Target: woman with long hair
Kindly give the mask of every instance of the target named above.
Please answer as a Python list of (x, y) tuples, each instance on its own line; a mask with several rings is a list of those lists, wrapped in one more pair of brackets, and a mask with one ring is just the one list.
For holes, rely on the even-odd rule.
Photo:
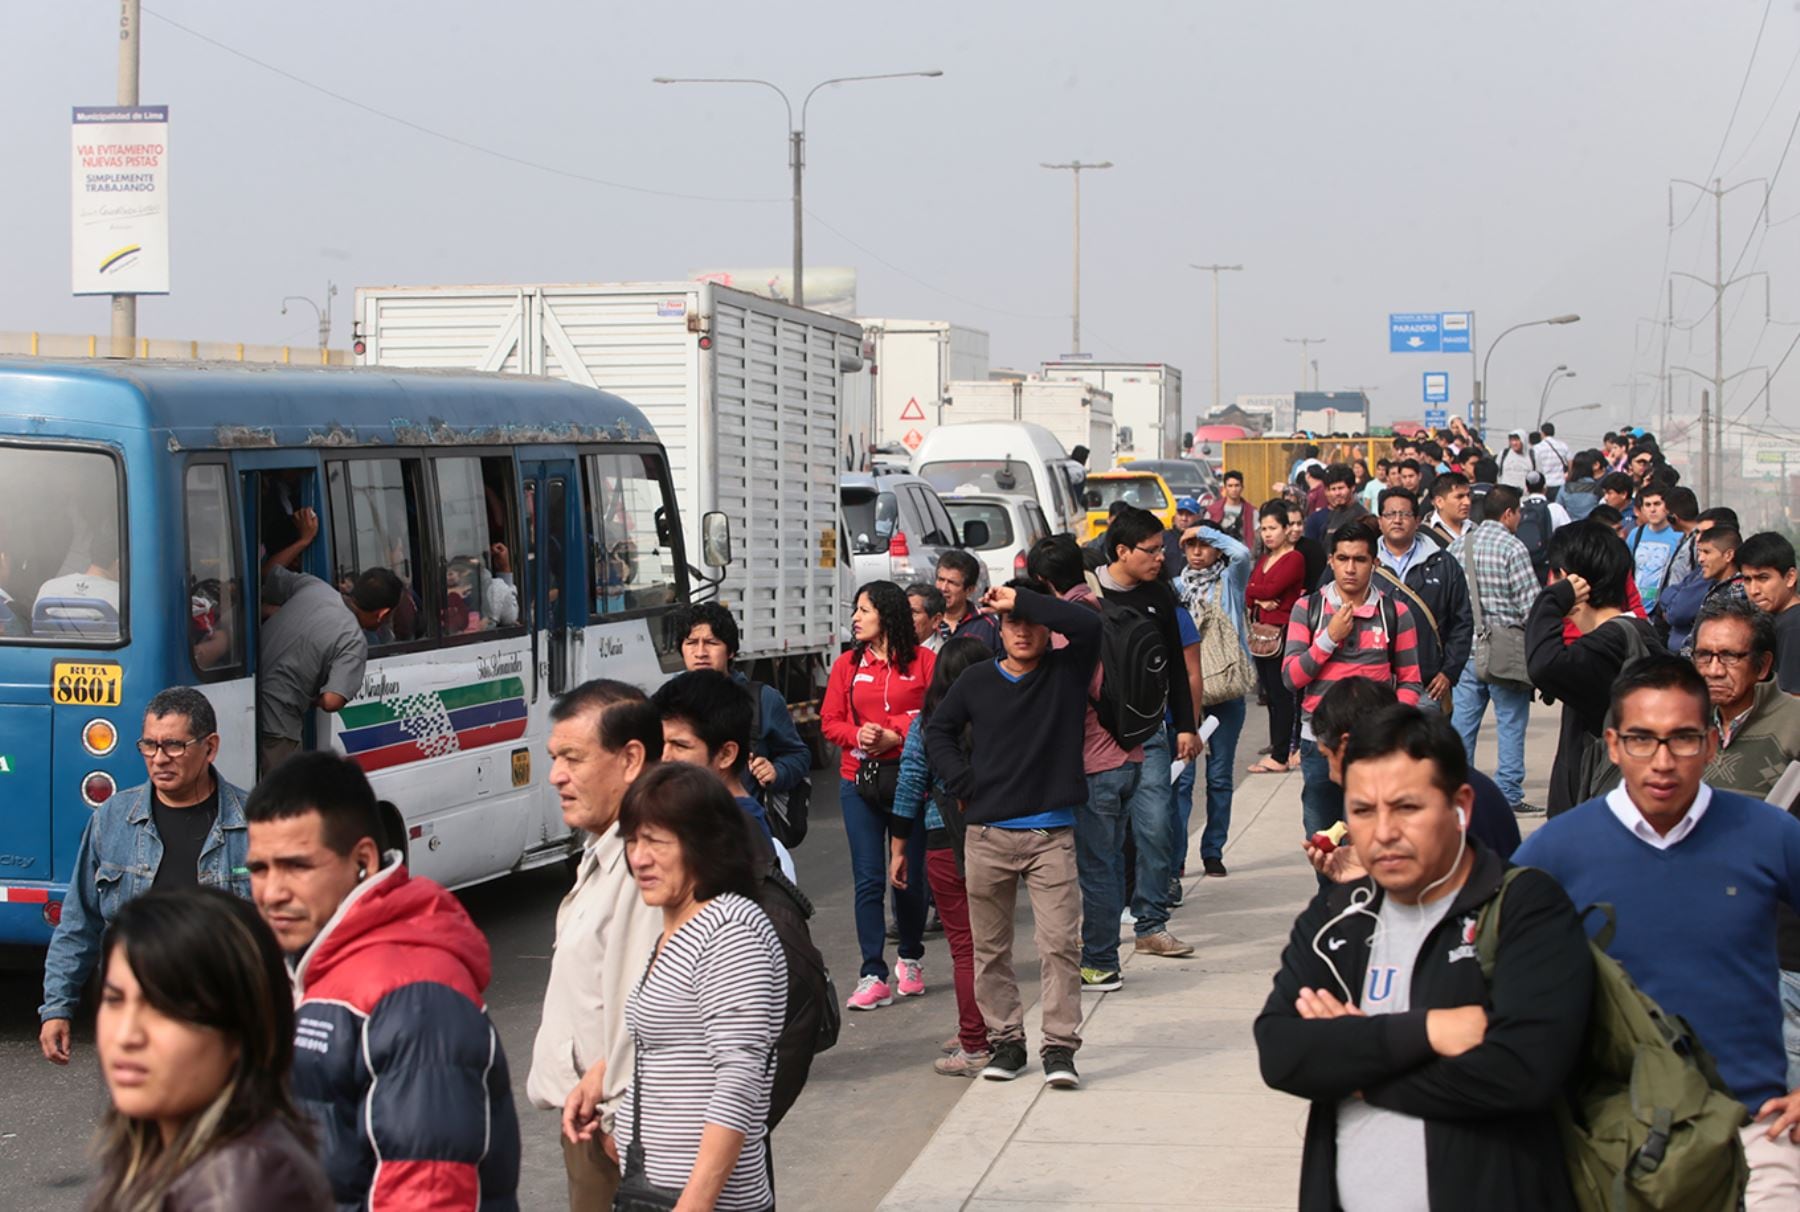
[(919, 646), (908, 599), (898, 584), (877, 580), (859, 588), (854, 599), (853, 644), (832, 667), (821, 709), (822, 734), (841, 749), (840, 798), (853, 870), (856, 927), (862, 958), (858, 984), (846, 1003), (848, 1009), (866, 1011), (891, 1004), (896, 990), (902, 997), (923, 995), (923, 930), (925, 918), (924, 835), (918, 833), (909, 845), (906, 888), (895, 887), (893, 898), (899, 934), (897, 980), (890, 985), (882, 901), (887, 885), (889, 825), (905, 738), (923, 705), (937, 656)]
[(906, 890), (914, 876), (909, 872), (908, 847), (922, 811), (925, 843), (925, 877), (937, 907), (952, 960), (958, 1027), (934, 1065), (936, 1072), (950, 1076), (976, 1077), (990, 1059), (985, 1022), (975, 997), (972, 938), (966, 892), (961, 866), (961, 809), (932, 772), (925, 752), (924, 729), (933, 711), (961, 675), (972, 666), (995, 659), (987, 642), (967, 636), (948, 640), (938, 653), (923, 707), (904, 744), (892, 820), (890, 879), (897, 889)]
[(679, 1207), (726, 1212), (762, 1212), (773, 1207), (766, 1129), (774, 1078), (772, 1059), (787, 1005), (787, 970), (776, 931), (756, 900), (749, 819), (711, 770), (679, 762), (655, 766), (631, 785), (621, 803), (619, 826), (628, 862), (644, 903), (662, 912), (662, 931), (647, 969), (627, 999), (625, 1018), (635, 1044), (635, 1073), (615, 1120), (624, 1194), (638, 1181), (680, 1196)]
[(143, 895), (122, 907), (103, 940), (96, 1048), (112, 1101), (102, 1121), (97, 1149), (101, 1173), (90, 1208), (107, 1212), (183, 1212), (252, 1206), (326, 1212), (334, 1207), (329, 1183), (311, 1151), (311, 1132), (289, 1098), (288, 1087), (295, 1037), (295, 1016), (288, 971), (275, 938), (250, 903), (219, 890), (202, 888)]
[[(1246, 604), (1251, 622), (1277, 626), (1284, 639), (1294, 603), (1303, 590), (1305, 560), (1295, 548), (1289, 524), (1289, 506), (1278, 497), (1264, 504), (1260, 511), (1260, 534), (1266, 552), (1255, 562), (1246, 590)], [(1250, 773), (1286, 773), (1294, 720), (1295, 695), (1283, 683), (1279, 648), (1274, 656), (1254, 658), (1258, 676), (1263, 689), (1269, 715), (1271, 746), (1268, 756), (1250, 767)]]

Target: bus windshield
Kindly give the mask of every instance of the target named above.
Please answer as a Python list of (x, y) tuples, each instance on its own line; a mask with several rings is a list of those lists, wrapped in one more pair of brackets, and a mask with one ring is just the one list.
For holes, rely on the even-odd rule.
[(100, 451), (0, 444), (0, 643), (115, 644), (123, 638), (125, 613), (120, 589), (122, 554), (118, 467), (113, 457)]

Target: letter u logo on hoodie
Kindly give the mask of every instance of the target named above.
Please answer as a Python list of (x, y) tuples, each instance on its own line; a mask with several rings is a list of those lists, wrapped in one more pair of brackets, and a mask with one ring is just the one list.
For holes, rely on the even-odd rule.
[(1364, 1006), (1387, 1001), (1392, 996), (1394, 979), (1398, 970), (1392, 966), (1383, 966), (1376, 968), (1371, 968), (1367, 976)]

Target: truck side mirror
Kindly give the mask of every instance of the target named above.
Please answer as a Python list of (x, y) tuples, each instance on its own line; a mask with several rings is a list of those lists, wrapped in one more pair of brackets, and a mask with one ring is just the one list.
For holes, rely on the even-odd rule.
[(722, 511), (711, 511), (702, 516), (702, 560), (707, 566), (723, 568), (731, 563), (733, 556), (733, 547), (730, 520)]

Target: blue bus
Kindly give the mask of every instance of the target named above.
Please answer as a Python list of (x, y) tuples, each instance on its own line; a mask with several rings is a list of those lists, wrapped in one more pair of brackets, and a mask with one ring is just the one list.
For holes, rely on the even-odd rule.
[[(147, 699), (168, 685), (196, 685), (219, 714), (219, 773), (246, 789), (254, 782), (258, 728), (258, 634), (263, 560), (298, 539), (297, 509), (316, 510), (320, 532), (293, 566), (343, 588), (369, 567), (391, 568), (406, 586), (401, 604), (370, 640), (363, 688), (340, 713), (311, 712), (306, 745), (345, 752), (370, 773), (391, 839), (416, 871), (453, 887), (564, 859), (575, 847), (542, 758), (552, 697), (587, 678), (605, 675), (651, 687), (681, 667), (672, 614), (689, 599), (690, 573), (666, 452), (640, 411), (616, 396), (555, 380), (483, 373), (132, 362), (0, 361), (0, 943), (47, 944), (88, 815), (116, 790), (146, 780), (136, 745)], [(730, 531), (722, 514), (704, 519), (705, 563), (729, 563)]]

